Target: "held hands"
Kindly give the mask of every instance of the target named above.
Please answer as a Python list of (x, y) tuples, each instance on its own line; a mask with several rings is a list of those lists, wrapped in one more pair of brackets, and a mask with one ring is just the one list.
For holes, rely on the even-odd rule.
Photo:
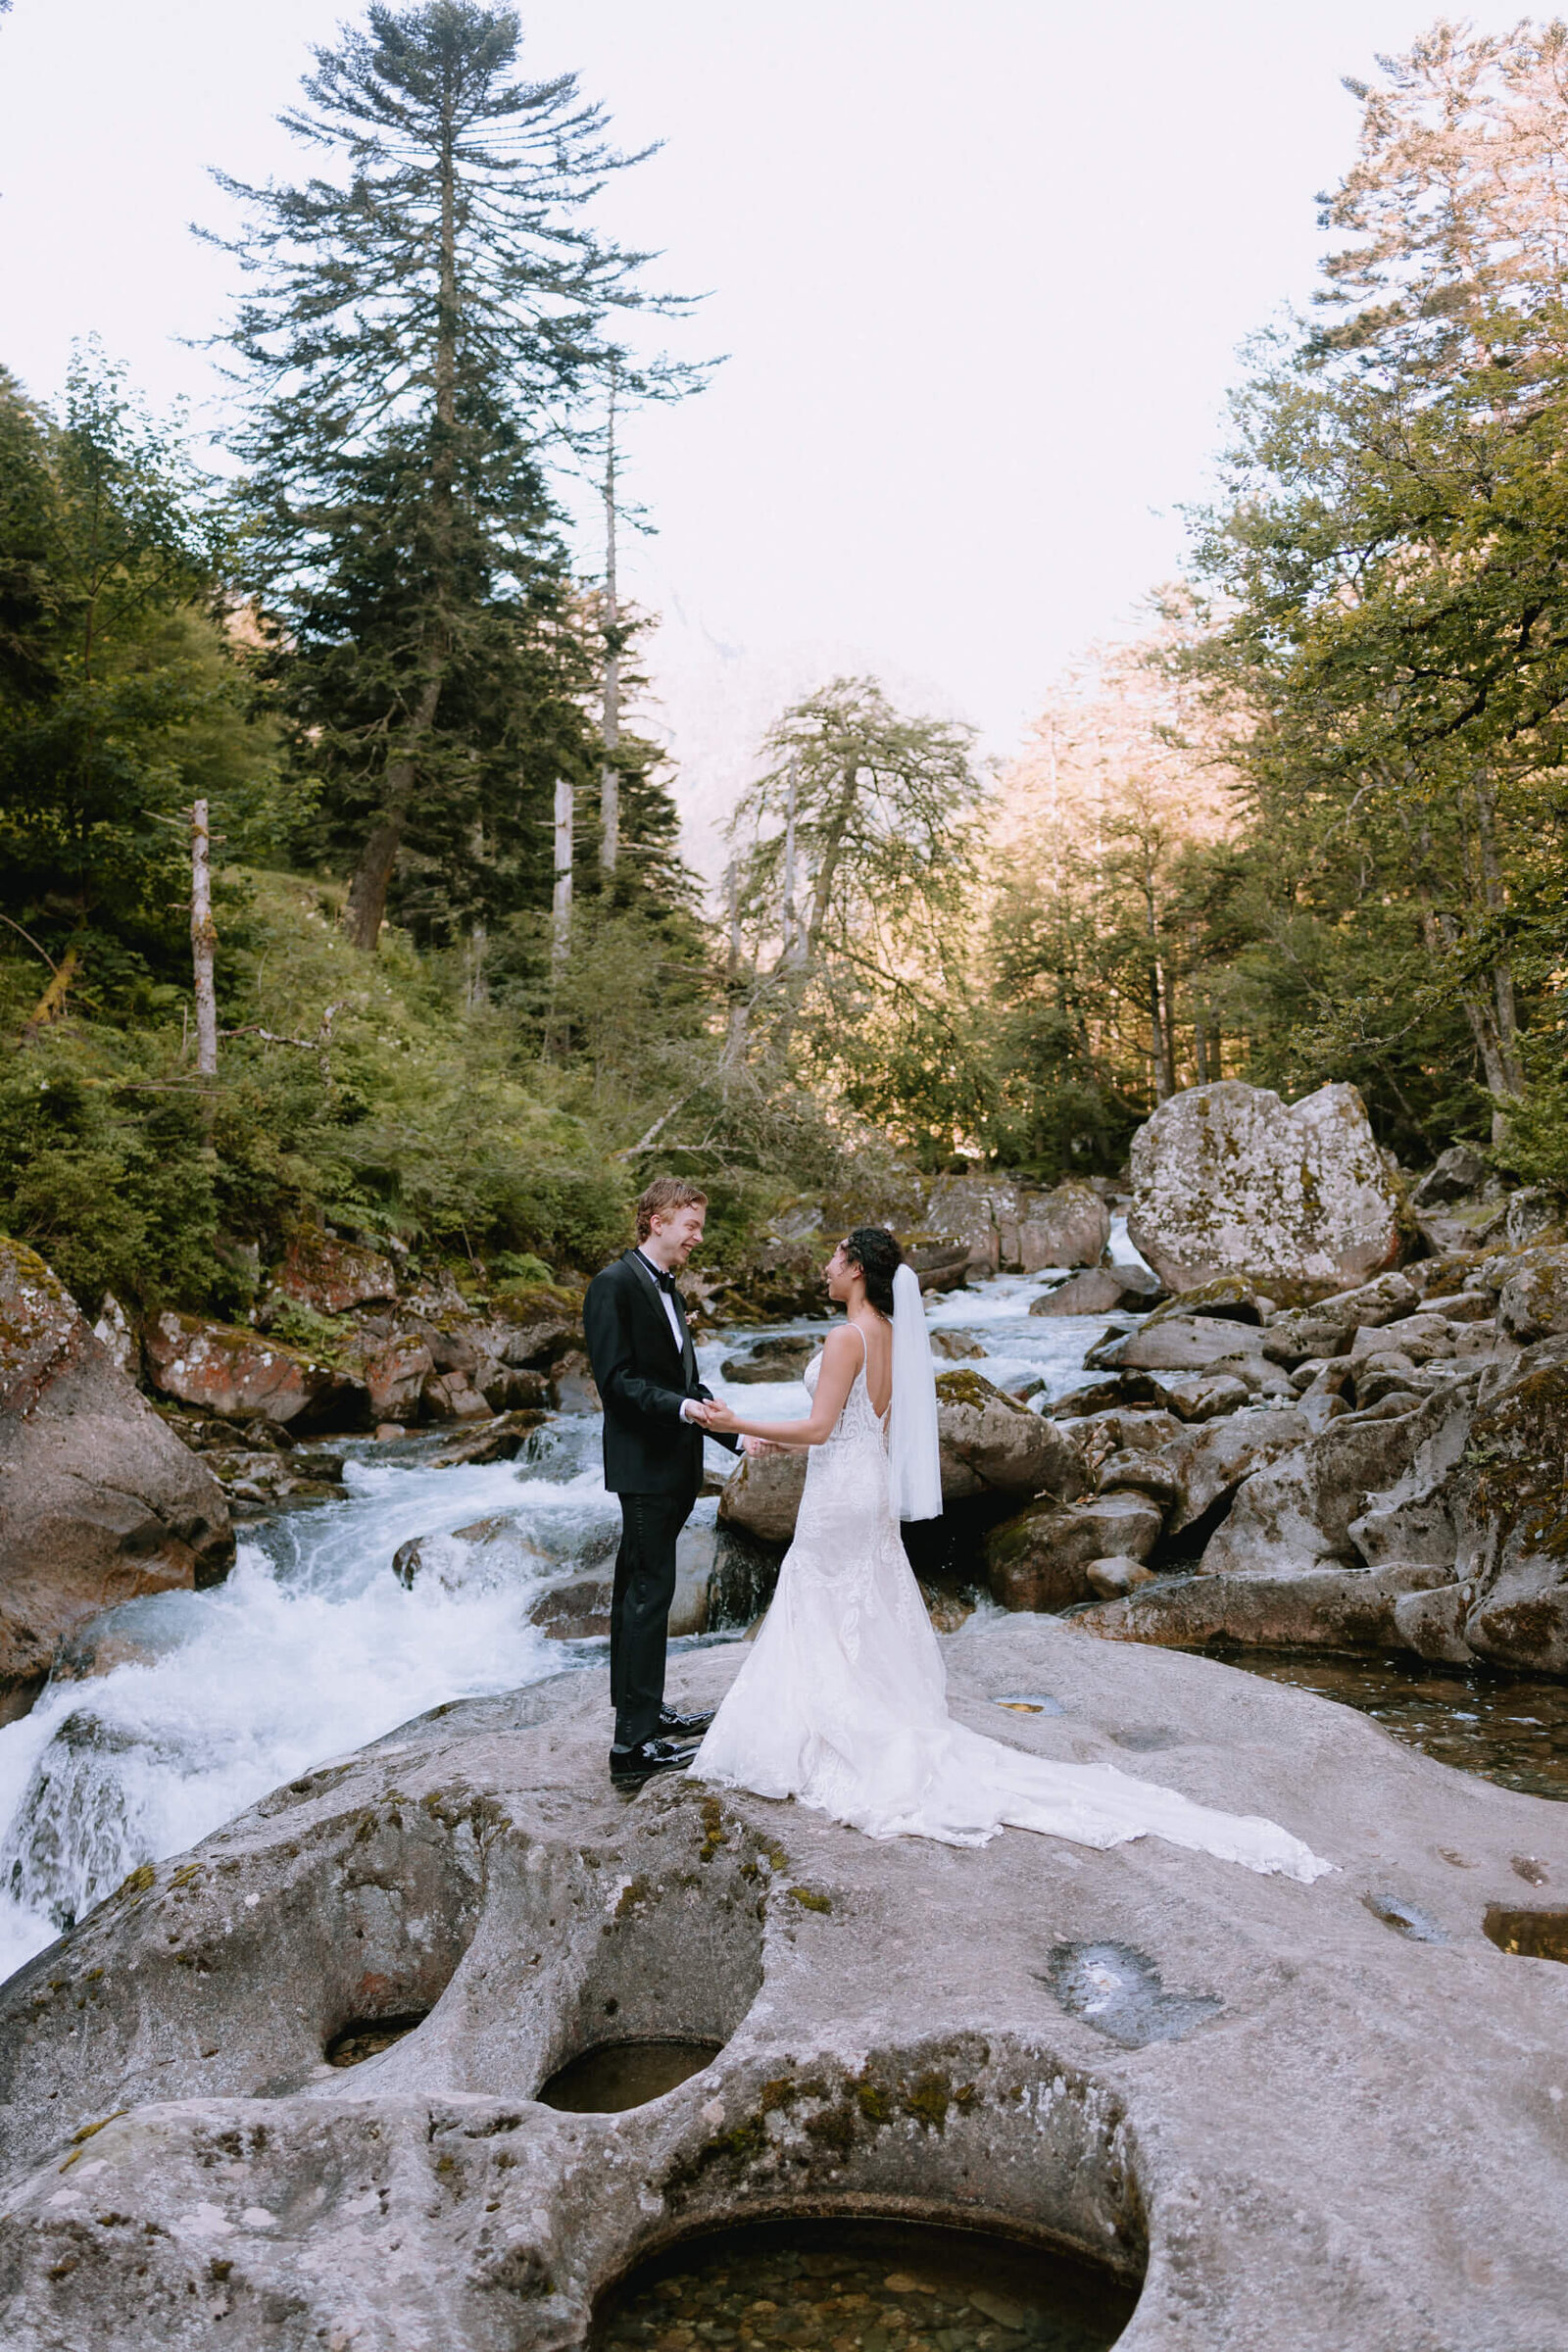
[(737, 1429), (737, 1417), (731, 1408), (718, 1399), (702, 1399), (689, 1416), (711, 1435), (734, 1434)]

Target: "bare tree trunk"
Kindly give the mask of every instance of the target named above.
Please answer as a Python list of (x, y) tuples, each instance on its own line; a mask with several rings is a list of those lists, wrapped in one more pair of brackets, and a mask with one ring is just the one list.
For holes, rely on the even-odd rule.
[(211, 904), (209, 802), (200, 798), (194, 802), (191, 813), (191, 862), (192, 878), (190, 925), (197, 1038), (197, 1069), (204, 1078), (218, 1075), (218, 1032), (214, 965), (217, 938)]
[[(467, 947), (467, 1003), (470, 1010), (489, 1003), (489, 994), (486, 964), (488, 936), (486, 919), (480, 914), (473, 917), (469, 924)], [(485, 848), (482, 818), (475, 822), (470, 839), (470, 851), (476, 861), (482, 861)]]
[(784, 963), (791, 964), (799, 960), (796, 909), (796, 824), (799, 785), (799, 761), (797, 754), (790, 757), (785, 837), (782, 926)]
[[(1500, 868), (1495, 830), (1496, 797), (1494, 782), (1484, 771), (1477, 771), (1474, 783), (1483, 894), (1490, 914), (1500, 915), (1506, 907), (1506, 894)], [(1513, 977), (1507, 960), (1499, 956), (1493, 968), (1493, 992), (1498, 1051), (1509, 1096), (1518, 1097), (1523, 1091), (1523, 1074), (1517, 1048), (1517, 1017)]]
[(554, 824), (555, 839), (552, 959), (557, 971), (566, 961), (570, 948), (574, 817), (574, 793), (571, 781), (558, 777), (555, 788)]
[(738, 1068), (745, 1059), (748, 1023), (747, 1002), (742, 987), (743, 946), (740, 919), (738, 871), (733, 859), (726, 868), (723, 880), (728, 919), (728, 939), (726, 972), (729, 1001), (726, 1038), (720, 1067), (726, 1071)]
[(606, 522), (605, 659), (602, 736), (607, 757), (601, 768), (600, 814), (600, 865), (606, 876), (614, 874), (618, 856), (620, 778), (614, 756), (619, 746), (621, 650), (617, 580), (615, 422), (616, 370), (612, 363), (604, 499)]

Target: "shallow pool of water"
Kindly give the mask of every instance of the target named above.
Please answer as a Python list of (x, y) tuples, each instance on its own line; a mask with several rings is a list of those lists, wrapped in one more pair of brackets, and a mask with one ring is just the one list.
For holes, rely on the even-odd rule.
[(536, 2094), (540, 2102), (566, 2113), (623, 2113), (662, 2096), (705, 2069), (719, 2052), (723, 2044), (713, 2040), (644, 2039), (596, 2045), (584, 2051), (561, 2068)]
[(1277, 1682), (1311, 1690), (1365, 1712), (1395, 1736), (1443, 1762), (1527, 1793), (1568, 1800), (1568, 1685), (1537, 1678), (1512, 1678), (1485, 1670), (1435, 1667), (1406, 1653), (1327, 1654), (1227, 1648), (1221, 1652), (1226, 1662)]
[(609, 2297), (595, 2324), (592, 2352), (695, 2352), (700, 2345), (818, 2347), (827, 2352), (1107, 2352), (1128, 2326), (1136, 2300), (1135, 2291), (1072, 2259), (1033, 2246), (957, 2230), (880, 2222), (830, 2223), (801, 2220), (759, 2224), (668, 2250)]

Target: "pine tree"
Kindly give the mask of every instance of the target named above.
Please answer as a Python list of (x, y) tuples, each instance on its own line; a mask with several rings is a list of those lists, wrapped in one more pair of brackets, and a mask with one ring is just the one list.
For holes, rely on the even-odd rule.
[[(574, 75), (528, 83), (514, 74), (521, 35), (514, 12), (463, 0), (425, 0), (404, 11), (377, 4), (333, 49), (321, 49), (286, 126), (341, 173), (265, 190), (219, 178), (251, 211), (251, 228), (230, 245), (252, 281), (230, 336), (250, 401), (242, 453), (258, 582), (277, 618), (279, 650), (305, 669), (297, 707), (329, 773), (337, 826), (359, 835), (345, 920), (355, 944), (373, 950), (404, 841), (451, 865), (456, 845), (481, 843), (474, 866), (493, 869), (497, 852), (527, 864), (523, 844), (492, 837), (538, 821), (542, 772), (567, 761), (585, 782), (594, 762), (578, 702), (589, 677), (565, 609), (565, 566), (544, 461), (606, 371), (605, 318), (627, 308), (672, 308), (639, 286), (645, 259), (597, 235), (583, 215), (607, 176), (640, 160), (609, 145), (603, 109), (581, 98)], [(518, 758), (519, 715), (544, 699), (522, 725), (533, 758)]]

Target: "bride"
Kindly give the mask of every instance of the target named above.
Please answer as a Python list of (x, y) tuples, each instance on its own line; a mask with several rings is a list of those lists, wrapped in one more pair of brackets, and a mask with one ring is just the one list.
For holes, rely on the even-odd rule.
[(703, 1408), (708, 1430), (745, 1436), (752, 1451), (804, 1446), (810, 1453), (796, 1530), (764, 1624), (689, 1768), (698, 1779), (805, 1804), (879, 1838), (912, 1834), (955, 1844), (981, 1844), (1008, 1825), (1102, 1849), (1148, 1834), (1244, 1865), (1308, 1882), (1331, 1867), (1272, 1821), (1207, 1809), (1167, 1788), (1106, 1767), (1049, 1761), (969, 1731), (949, 1716), (941, 1652), (900, 1538), (899, 1520), (933, 1518), (942, 1511), (935, 1381), (917, 1276), (886, 1229), (858, 1226), (838, 1247), (825, 1271), (829, 1294), (848, 1313), (804, 1374), (812, 1408), (804, 1422), (747, 1420), (716, 1400)]

